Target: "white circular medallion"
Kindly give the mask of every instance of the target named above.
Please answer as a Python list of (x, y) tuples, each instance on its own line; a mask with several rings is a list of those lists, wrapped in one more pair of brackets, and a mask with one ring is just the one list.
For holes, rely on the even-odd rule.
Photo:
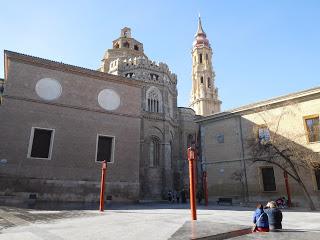
[(60, 97), (62, 90), (61, 84), (56, 80), (55, 79), (47, 78), (43, 78), (37, 82), (35, 89), (38, 96), (43, 99), (49, 101), (54, 100)]
[(100, 92), (98, 96), (98, 102), (100, 106), (106, 110), (114, 110), (118, 108), (120, 104), (120, 96), (113, 90), (109, 89), (105, 89), (101, 91)]

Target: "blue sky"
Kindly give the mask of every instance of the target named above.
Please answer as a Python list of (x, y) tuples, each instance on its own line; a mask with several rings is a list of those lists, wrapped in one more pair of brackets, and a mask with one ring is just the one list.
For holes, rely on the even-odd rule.
[[(150, 59), (167, 63), (172, 71), (178, 75), (178, 106), (188, 106), (191, 87), (191, 49), (194, 35), (197, 28), (197, 18), (200, 11), (204, 29), (213, 49), (213, 66), (216, 73), (215, 85), (219, 88), (219, 94), (222, 101), (222, 110), (226, 110), (246, 104), (314, 87), (320, 86), (319, 70), (320, 66), (320, 0), (270, 0), (266, 1), (248, 0), (200, 0), (180, 1), (166, 0), (130, 1), (82, 0), (74, 1), (46, 0), (38, 1), (0, 0), (0, 51), (6, 49), (79, 66), (95, 69), (99, 67), (101, 59), (106, 49), (111, 47), (111, 42), (119, 36), (121, 27), (127, 26), (131, 28), (133, 37), (143, 43), (145, 52)], [(3, 57), (0, 57), (0, 77), (3, 77)]]

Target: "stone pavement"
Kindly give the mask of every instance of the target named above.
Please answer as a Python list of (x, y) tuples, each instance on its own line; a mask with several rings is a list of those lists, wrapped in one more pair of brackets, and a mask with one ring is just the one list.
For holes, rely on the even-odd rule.
[(96, 240), (103, 239), (139, 239), (139, 240), (150, 239), (224, 239), (235, 237), (231, 239), (284, 239), (288, 240), (295, 239), (320, 239), (320, 218), (320, 212), (312, 212), (292, 210), (283, 212), (284, 217), (283, 226), (286, 230), (282, 232), (261, 234), (259, 233), (242, 235), (250, 226), (253, 209), (233, 206), (234, 207), (212, 206), (206, 208), (202, 206), (198, 208), (198, 221), (190, 221), (190, 212), (188, 205), (168, 204), (150, 204), (120, 205), (112, 204), (107, 207), (106, 212), (100, 213), (96, 210), (57, 210), (60, 208), (55, 208), (55, 210), (45, 210), (25, 209), (10, 207), (0, 207), (0, 240), (8, 239), (13, 240), (37, 240), (44, 239), (63, 240), (68, 239), (73, 240), (92, 239)]
[(257, 233), (245, 235), (238, 237), (232, 238), (232, 240), (293, 240), (297, 239), (312, 240), (318, 240), (320, 239), (319, 232), (315, 231), (303, 231), (287, 230), (289, 231), (277, 232), (261, 233)]

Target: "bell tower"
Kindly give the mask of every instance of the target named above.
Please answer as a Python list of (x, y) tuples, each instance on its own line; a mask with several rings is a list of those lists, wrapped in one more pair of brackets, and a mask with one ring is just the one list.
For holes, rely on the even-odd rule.
[(215, 74), (212, 67), (212, 50), (210, 44), (202, 27), (201, 20), (200, 16), (199, 16), (197, 33), (195, 35), (195, 39), (193, 43), (192, 54), (192, 87), (190, 103), (190, 107), (195, 111), (197, 115), (207, 116), (220, 111), (221, 102), (218, 98), (218, 89), (215, 87), (214, 82)]

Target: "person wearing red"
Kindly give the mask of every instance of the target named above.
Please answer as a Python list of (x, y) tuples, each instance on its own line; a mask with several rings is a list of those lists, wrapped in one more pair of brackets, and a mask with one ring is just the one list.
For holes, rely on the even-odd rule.
[(262, 203), (261, 205), (259, 202), (253, 216), (253, 224), (254, 222), (253, 232), (269, 232), (269, 226), (268, 215), (264, 212)]

